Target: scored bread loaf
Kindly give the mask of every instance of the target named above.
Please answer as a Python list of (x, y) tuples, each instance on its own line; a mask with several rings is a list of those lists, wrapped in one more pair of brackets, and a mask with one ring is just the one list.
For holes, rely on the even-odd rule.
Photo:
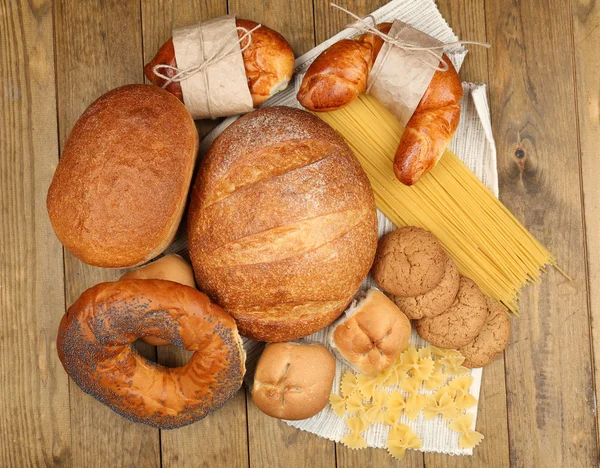
[(271, 107), (258, 110), (239, 119), (218, 137), (204, 158), (193, 187), (188, 218), (188, 240), (190, 254), (198, 286), (235, 317), (242, 335), (265, 341), (289, 341), (312, 333), (326, 326), (339, 316), (353, 297), (371, 267), (377, 244), (377, 223), (374, 199), (368, 179), (349, 147), (331, 127), (307, 112), (285, 107)]

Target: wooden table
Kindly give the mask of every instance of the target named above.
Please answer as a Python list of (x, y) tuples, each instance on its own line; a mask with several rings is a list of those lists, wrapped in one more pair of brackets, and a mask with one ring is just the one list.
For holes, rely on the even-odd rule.
[[(81, 467), (155, 466), (266, 467), (365, 467), (370, 466), (453, 467), (589, 467), (599, 464), (596, 404), (600, 356), (600, 188), (598, 146), (600, 139), (600, 4), (591, 0), (438, 0), (442, 13), (460, 38), (492, 42), (492, 50), (473, 48), (461, 72), (463, 80), (488, 82), (494, 133), (498, 149), (501, 199), (554, 254), (573, 280), (569, 282), (554, 270), (522, 293), (520, 318), (513, 320), (513, 333), (506, 354), (484, 370), (478, 429), (487, 437), (472, 458), (410, 452), (403, 463), (394, 462), (383, 450), (352, 451), (262, 415), (242, 391), (223, 410), (181, 430), (161, 431), (126, 421), (84, 393), (68, 379), (57, 358), (55, 336), (60, 317), (85, 288), (104, 280), (114, 280), (120, 272), (85, 266), (63, 249), (51, 230), (44, 201), (62, 147), (77, 118), (92, 100), (115, 86), (143, 81), (142, 68), (176, 26), (233, 12), (273, 27), (286, 36), (299, 55), (337, 32), (349, 19), (328, 7), (328, 0), (61, 0), (0, 0), (0, 467), (15, 467), (55, 465)], [(162, 363), (176, 366), (183, 358), (176, 350), (147, 348), (147, 354)], [(348, 0), (342, 4), (364, 15), (385, 1)]]

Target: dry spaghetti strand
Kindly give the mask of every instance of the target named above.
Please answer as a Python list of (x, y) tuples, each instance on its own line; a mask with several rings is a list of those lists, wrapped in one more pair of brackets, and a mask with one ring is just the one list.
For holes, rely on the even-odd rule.
[(411, 188), (402, 184), (394, 177), (393, 161), (403, 130), (396, 118), (376, 99), (367, 95), (362, 95), (350, 105), (337, 111), (316, 114), (334, 128), (345, 138), (363, 166), (372, 184), (378, 208), (397, 226), (414, 225), (427, 229), (436, 235), (456, 262), (461, 273), (473, 279), (484, 292), (505, 304), (512, 311), (518, 314), (518, 298), (520, 289), (527, 283), (538, 281), (546, 266), (551, 265), (559, 269), (552, 254), (530, 234), (527, 230), (451, 151), (447, 150), (436, 167)]

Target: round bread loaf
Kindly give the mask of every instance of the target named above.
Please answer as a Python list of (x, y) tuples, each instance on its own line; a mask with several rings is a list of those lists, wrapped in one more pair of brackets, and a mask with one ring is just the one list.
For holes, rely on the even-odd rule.
[(171, 243), (183, 214), (198, 148), (198, 134), (191, 116), (183, 104), (170, 93), (151, 85), (129, 85), (112, 90), (91, 104), (76, 123), (66, 144), (48, 192), (47, 207), (50, 219), (57, 236), (64, 246), (77, 257), (88, 264), (105, 267), (129, 267), (144, 263), (160, 254)]
[(235, 317), (241, 333), (251, 338), (264, 341), (289, 341), (312, 333), (326, 326), (339, 316), (350, 302), (370, 269), (377, 247), (377, 220), (373, 194), (367, 177), (349, 147), (333, 129), (316, 117), (304, 111), (285, 107), (271, 107), (258, 110), (239, 119), (218, 137), (204, 158), (193, 188), (188, 217), (188, 241), (190, 254), (198, 286)]
[(332, 388), (336, 367), (335, 358), (323, 345), (307, 343), (275, 343), (266, 346), (258, 362), (254, 378), (252, 393), (252, 398), (257, 407), (267, 415), (277, 418), (292, 420), (299, 420), (309, 418), (320, 412), (327, 404)]

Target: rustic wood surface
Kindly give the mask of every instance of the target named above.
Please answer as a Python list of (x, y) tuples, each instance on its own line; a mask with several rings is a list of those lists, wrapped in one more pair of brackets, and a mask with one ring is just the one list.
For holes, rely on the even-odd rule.
[[(119, 85), (143, 81), (142, 66), (177, 26), (230, 12), (268, 24), (286, 36), (298, 55), (337, 32), (349, 21), (340, 12), (330, 10), (328, 0), (55, 0), (0, 0), (0, 408), (0, 466), (149, 467), (155, 466), (258, 467), (361, 467), (371, 466), (452, 467), (598, 467), (598, 424), (596, 404), (600, 382), (600, 160), (597, 156), (600, 127), (600, 5), (594, 0), (548, 0), (544, 3), (521, 0), (437, 0), (441, 12), (460, 37), (492, 42), (492, 50), (472, 49), (460, 74), (466, 80), (487, 83), (498, 154), (501, 200), (554, 253), (572, 281), (551, 270), (539, 283), (523, 290), (520, 318), (513, 321), (513, 333), (506, 354), (485, 369), (477, 427), (487, 437), (471, 458), (409, 452), (404, 462), (396, 462), (382, 450), (355, 451), (294, 429), (259, 412), (243, 390), (224, 409), (185, 429), (162, 431), (130, 423), (87, 396), (67, 378), (56, 355), (55, 333), (63, 312), (89, 285), (117, 278), (121, 272), (88, 267), (63, 250), (53, 233), (45, 209), (45, 196), (62, 147), (78, 116), (97, 96)], [(179, 365), (187, 355), (171, 347), (157, 349), (139, 345), (144, 355), (166, 365)], [(386, 0), (350, 0), (343, 5), (365, 15)], [(215, 123), (200, 122), (197, 128), (204, 135)]]

